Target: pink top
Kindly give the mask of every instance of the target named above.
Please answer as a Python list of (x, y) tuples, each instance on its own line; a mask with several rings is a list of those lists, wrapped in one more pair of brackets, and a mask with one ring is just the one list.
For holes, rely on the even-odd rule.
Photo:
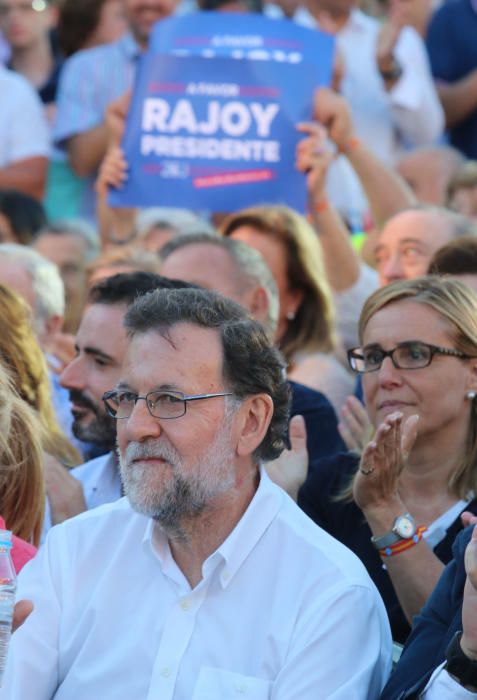
[[(19, 572), (26, 563), (35, 556), (37, 549), (32, 545), (12, 534), (12, 558), (16, 573), (18, 574)], [(5, 523), (4, 519), (0, 516), (0, 529), (7, 529)]]

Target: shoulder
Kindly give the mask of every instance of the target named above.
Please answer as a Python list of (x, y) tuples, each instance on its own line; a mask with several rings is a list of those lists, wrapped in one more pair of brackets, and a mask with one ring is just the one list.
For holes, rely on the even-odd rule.
[(63, 71), (80, 71), (83, 69), (93, 68), (98, 65), (98, 62), (113, 60), (121, 56), (121, 40), (112, 43), (99, 45), (99, 46), (81, 50), (74, 54), (65, 61), (63, 65)]
[(286, 499), (276, 518), (275, 529), (275, 536), (277, 540), (277, 551), (287, 564), (287, 569), (291, 576), (295, 576), (298, 570), (300, 578), (306, 575), (322, 586), (329, 585), (330, 588), (341, 587), (364, 587), (374, 591), (374, 586), (364, 566), (358, 557), (347, 547), (337, 540), (316, 524), (290, 499)]
[(305, 411), (318, 410), (334, 412), (331, 404), (324, 394), (300, 383), (293, 381), (289, 381), (289, 384), (292, 391), (292, 407), (291, 409), (292, 415), (299, 414)]
[(0, 66), (0, 83), (2, 94), (5, 99), (5, 103), (8, 104), (13, 100), (18, 101), (28, 101), (40, 104), (40, 102), (35, 91), (24, 77), (12, 71)]

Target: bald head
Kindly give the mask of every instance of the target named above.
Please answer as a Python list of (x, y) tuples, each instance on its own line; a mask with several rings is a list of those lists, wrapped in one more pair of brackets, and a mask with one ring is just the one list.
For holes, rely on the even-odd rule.
[(412, 279), (426, 274), (431, 259), (438, 249), (458, 237), (465, 235), (477, 235), (477, 231), (471, 222), (466, 218), (442, 208), (436, 207), (417, 207), (402, 212), (391, 218), (384, 227), (378, 239), (375, 251), (376, 264), (382, 286), (401, 279)]

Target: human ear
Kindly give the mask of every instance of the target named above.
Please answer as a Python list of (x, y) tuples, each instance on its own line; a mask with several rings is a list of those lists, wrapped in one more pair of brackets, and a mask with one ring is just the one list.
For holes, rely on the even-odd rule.
[(239, 410), (238, 422), (237, 451), (238, 456), (245, 457), (250, 456), (259, 446), (263, 442), (273, 415), (273, 402), (271, 398), (268, 394), (258, 394), (245, 399)]

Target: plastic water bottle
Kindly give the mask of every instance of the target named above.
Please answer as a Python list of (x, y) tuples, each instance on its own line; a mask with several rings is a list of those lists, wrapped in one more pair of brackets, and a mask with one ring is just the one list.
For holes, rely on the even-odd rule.
[(0, 529), (0, 687), (6, 665), (9, 643), (11, 635), (12, 621), (15, 602), (16, 584), (16, 575), (11, 556), (12, 540), (12, 532)]

